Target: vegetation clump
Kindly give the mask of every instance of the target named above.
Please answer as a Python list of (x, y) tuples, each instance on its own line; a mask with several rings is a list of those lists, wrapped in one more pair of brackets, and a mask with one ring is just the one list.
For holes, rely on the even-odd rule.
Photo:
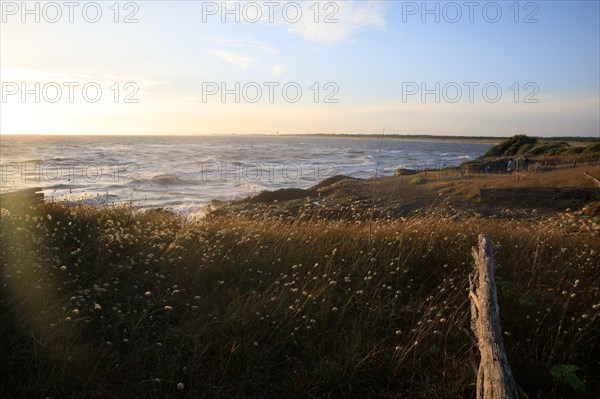
[(538, 143), (538, 139), (534, 137), (529, 137), (525, 135), (516, 135), (489, 149), (489, 150), (483, 155), (487, 157), (494, 156), (513, 156), (518, 154), (522, 154), (527, 152), (531, 149)]
[(600, 143), (593, 143), (586, 146), (571, 146), (568, 142), (562, 141), (543, 141), (537, 138), (524, 135), (516, 135), (491, 148), (485, 153), (483, 157), (503, 157), (523, 155), (536, 156), (571, 156), (578, 155), (583, 157), (583, 159), (589, 159), (600, 158)]
[(410, 183), (414, 185), (419, 185), (425, 183), (425, 179), (423, 177), (419, 176), (418, 176), (411, 179)]

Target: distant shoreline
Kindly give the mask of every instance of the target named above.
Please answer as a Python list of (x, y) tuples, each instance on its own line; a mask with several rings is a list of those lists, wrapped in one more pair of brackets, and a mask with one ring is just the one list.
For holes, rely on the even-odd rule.
[[(503, 137), (481, 137), (453, 136), (449, 136), (405, 135), (397, 135), (393, 134), (389, 135), (383, 134), (383, 140), (419, 141), (438, 142), (458, 142), (481, 143), (489, 143), (496, 144), (506, 139)], [(316, 134), (281, 134), (275, 137), (303, 137), (320, 138), (365, 139), (382, 139), (382, 134)]]
[[(387, 140), (426, 141), (453, 142), (486, 143), (490, 143), (497, 144), (512, 137), (510, 136), (454, 136), (432, 135), (411, 135), (389, 134), (384, 134), (383, 137)], [(600, 142), (600, 138), (579, 136), (568, 137), (564, 136), (558, 137), (529, 136), (537, 138), (541, 141), (548, 142), (566, 142), (572, 145), (585, 145), (596, 142)], [(281, 134), (277, 136), (290, 137), (310, 137), (333, 138), (353, 138), (362, 139), (366, 138), (381, 139), (382, 134), (337, 134), (318, 133), (314, 134)]]

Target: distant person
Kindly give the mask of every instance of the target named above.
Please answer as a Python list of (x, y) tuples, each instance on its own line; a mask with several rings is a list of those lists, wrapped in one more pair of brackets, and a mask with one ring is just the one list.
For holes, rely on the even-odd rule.
[(492, 173), (492, 169), (490, 165), (489, 164), (487, 165), (486, 166), (484, 170), (484, 173), (488, 174)]
[(508, 173), (513, 173), (515, 170), (515, 162), (513, 158), (510, 158), (509, 163), (508, 161), (507, 169)]
[(523, 163), (523, 169), (526, 171), (528, 171), (529, 165), (529, 160), (527, 156), (525, 155), (524, 154), (522, 159)]

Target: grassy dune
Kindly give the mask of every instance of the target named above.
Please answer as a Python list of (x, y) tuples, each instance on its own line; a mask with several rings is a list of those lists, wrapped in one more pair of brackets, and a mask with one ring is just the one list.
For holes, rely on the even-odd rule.
[(573, 140), (558, 141), (554, 140), (541, 140), (535, 137), (531, 137), (524, 135), (516, 135), (489, 149), (485, 154), (486, 157), (528, 155), (531, 156), (560, 156), (563, 158), (576, 158), (581, 160), (590, 159), (588, 160), (597, 159), (600, 155), (600, 144), (597, 140), (590, 138), (590, 141), (584, 142)]
[(419, 398), (474, 397), (475, 371), (479, 356), (469, 329), (468, 280), (471, 247), (476, 244), (477, 234), (485, 232), (503, 247), (498, 251), (498, 285), (505, 344), (517, 383), (531, 397), (594, 397), (600, 390), (600, 263), (600, 235), (595, 221), (572, 212), (529, 218), (461, 216), (428, 213), (410, 218), (381, 219), (369, 224), (363, 214), (349, 220), (334, 220), (234, 215), (214, 216), (190, 223), (168, 212), (133, 213), (125, 208), (68, 207), (57, 203), (1, 212), (1, 237), (4, 244), (0, 283), (0, 383), (3, 397), (157, 397), (224, 398), (320, 397)]

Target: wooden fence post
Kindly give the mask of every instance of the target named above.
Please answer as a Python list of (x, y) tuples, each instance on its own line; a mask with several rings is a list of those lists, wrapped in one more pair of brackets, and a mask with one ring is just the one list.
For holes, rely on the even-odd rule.
[(470, 280), (470, 290), (469, 295), (471, 302), (471, 328), (477, 338), (478, 346), (481, 356), (477, 377), (477, 399), (518, 399), (517, 385), (514, 380), (506, 355), (501, 332), (496, 286), (494, 276), (493, 250), (487, 235), (483, 234), (479, 236), (479, 244), (478, 248), (473, 247), (472, 254), (475, 262), (473, 274), (469, 276)]
[(589, 173), (589, 171), (586, 171), (584, 175), (592, 179), (596, 186), (600, 187), (600, 180), (596, 178)]

